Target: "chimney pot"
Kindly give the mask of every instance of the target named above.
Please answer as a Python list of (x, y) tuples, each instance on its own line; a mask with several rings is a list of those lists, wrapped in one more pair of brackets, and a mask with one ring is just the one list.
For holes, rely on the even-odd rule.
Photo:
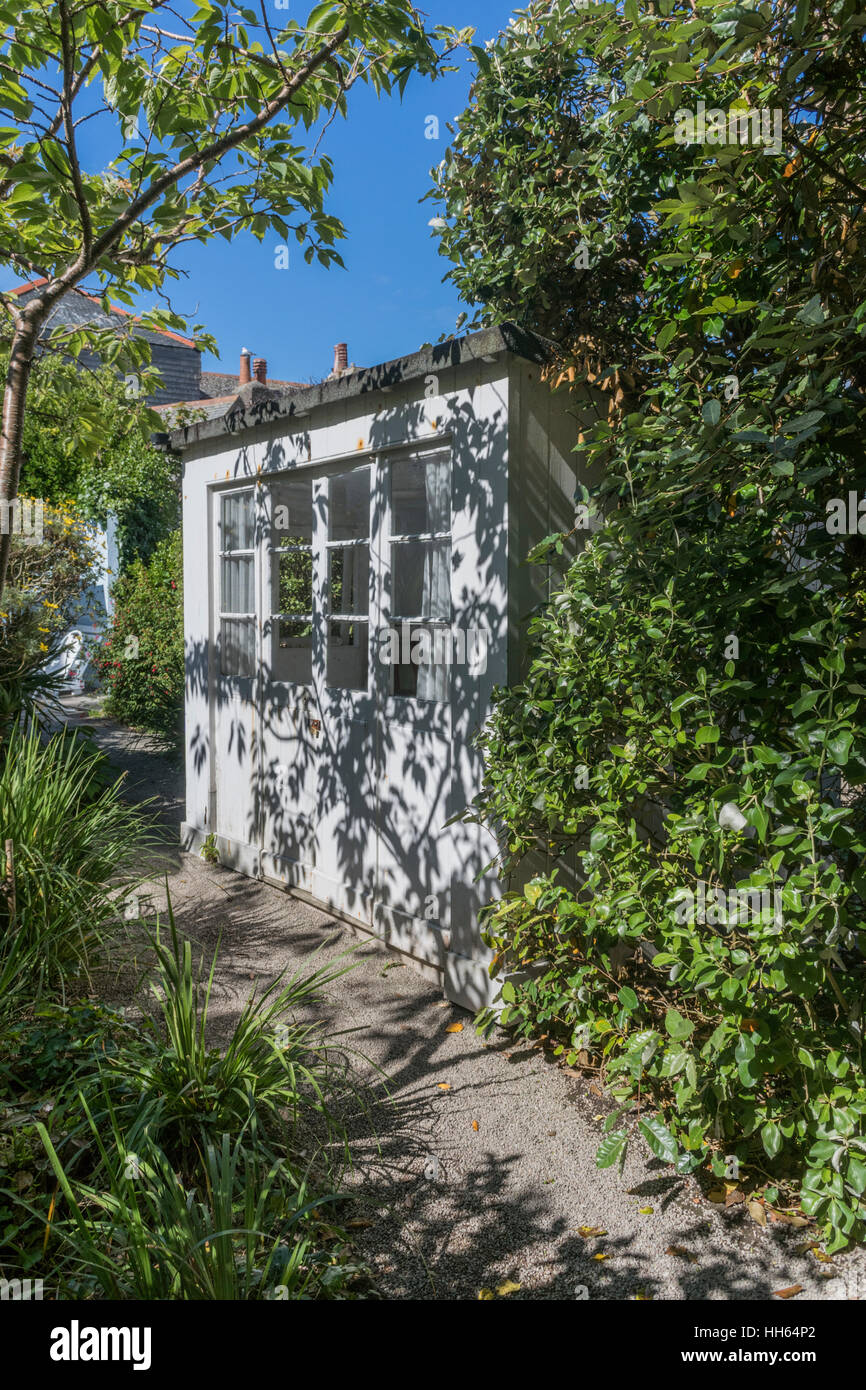
[(338, 375), (348, 370), (348, 348), (346, 342), (335, 344), (334, 353), (334, 360), (333, 375)]
[(252, 365), (254, 378), (261, 384), (267, 385), (267, 359), (255, 358)]
[(243, 385), (251, 382), (250, 359), (250, 354), (248, 350), (244, 348), (241, 352), (240, 357), (239, 384)]

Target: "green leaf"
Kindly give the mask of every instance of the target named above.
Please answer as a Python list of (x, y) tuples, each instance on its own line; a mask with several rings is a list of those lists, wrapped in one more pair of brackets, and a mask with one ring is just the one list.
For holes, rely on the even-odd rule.
[(761, 1137), (764, 1148), (770, 1158), (775, 1158), (782, 1148), (782, 1134), (777, 1124), (769, 1121), (763, 1125), (761, 1132)]
[(674, 1138), (669, 1131), (657, 1117), (651, 1117), (640, 1120), (638, 1126), (653, 1154), (664, 1162), (671, 1164), (675, 1164), (678, 1154), (678, 1147)]
[(694, 1031), (695, 1024), (687, 1019), (675, 1009), (668, 1009), (665, 1018), (665, 1028), (670, 1037), (680, 1041), (690, 1036)]
[(720, 737), (720, 729), (715, 725), (705, 725), (698, 728), (695, 735), (695, 742), (699, 745), (719, 741)]
[(628, 1132), (624, 1128), (612, 1132), (605, 1137), (599, 1147), (596, 1154), (596, 1166), (600, 1169), (608, 1168), (619, 1162), (624, 1161), (625, 1154), (628, 1141)]

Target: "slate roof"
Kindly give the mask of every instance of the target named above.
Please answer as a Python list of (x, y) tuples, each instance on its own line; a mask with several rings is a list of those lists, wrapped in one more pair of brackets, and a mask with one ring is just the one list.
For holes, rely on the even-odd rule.
[[(168, 340), (185, 347), (194, 349), (196, 345), (192, 340), (168, 330), (161, 330), (148, 328), (145, 333), (146, 338), (155, 337)], [(4, 293), (24, 297), (29, 296), (49, 281), (46, 276), (15, 287)], [(65, 293), (78, 295), (91, 302), (101, 309), (101, 302), (100, 298), (76, 287)], [(109, 305), (110, 313), (130, 318), (137, 322), (139, 317), (128, 310), (115, 305)]]

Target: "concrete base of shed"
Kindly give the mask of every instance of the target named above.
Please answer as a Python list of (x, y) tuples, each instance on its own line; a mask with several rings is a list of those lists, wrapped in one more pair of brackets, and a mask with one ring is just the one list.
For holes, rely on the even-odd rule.
[[(300, 887), (263, 870), (261, 851), (254, 846), (215, 834), (212, 842), (222, 865), (278, 888), (329, 913), (350, 927), (357, 935), (375, 938), (404, 963), (441, 988), (444, 996), (452, 1003), (473, 1011), (498, 1002), (500, 983), (489, 978), (486, 962), (452, 951), (449, 947), (451, 934), (422, 919), (412, 919), (394, 909), (381, 907), (374, 914), (373, 923), (366, 922)], [(181, 848), (188, 853), (199, 852), (209, 837), (208, 831), (185, 822), (181, 826)]]

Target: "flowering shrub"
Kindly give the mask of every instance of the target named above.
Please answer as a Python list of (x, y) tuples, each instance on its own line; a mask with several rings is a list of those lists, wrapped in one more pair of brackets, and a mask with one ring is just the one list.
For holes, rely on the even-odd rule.
[(95, 663), (108, 692), (107, 711), (124, 722), (173, 740), (177, 735), (183, 704), (184, 682), (181, 539), (179, 532), (158, 544), (148, 564), (136, 559), (114, 587), (115, 611), (107, 637), (102, 644)]

